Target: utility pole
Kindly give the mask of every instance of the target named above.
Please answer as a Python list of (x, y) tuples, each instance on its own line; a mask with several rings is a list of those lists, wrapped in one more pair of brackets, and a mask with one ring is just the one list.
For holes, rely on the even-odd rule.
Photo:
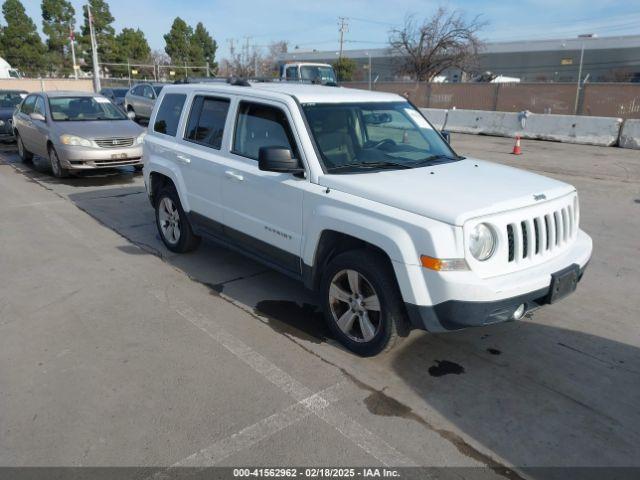
[(574, 114), (577, 114), (579, 100), (581, 85), (581, 78), (583, 66), (584, 48), (584, 41), (582, 44), (580, 58), (579, 69), (578, 73), (577, 86), (575, 102), (574, 109)]
[(344, 35), (348, 30), (348, 18), (346, 17), (338, 17), (339, 23), (338, 22), (339, 28), (340, 37), (339, 58), (340, 59), (342, 58), (343, 50)]
[(89, 25), (90, 31), (90, 35), (92, 50), (93, 74), (93, 80), (94, 90), (97, 94), (101, 90), (101, 86), (99, 74), (98, 54), (97, 47), (97, 43), (94, 30), (93, 23), (93, 19), (90, 6), (89, 4), (86, 5), (88, 16)]
[(367, 51), (368, 61), (368, 84), (369, 90), (372, 90), (372, 62), (371, 53)]
[(70, 25), (69, 30), (70, 28), (70, 35), (69, 35), (72, 57), (73, 67), (75, 80), (78, 80), (78, 67), (76, 62), (75, 47), (74, 42), (75, 44), (75, 35), (73, 30)]

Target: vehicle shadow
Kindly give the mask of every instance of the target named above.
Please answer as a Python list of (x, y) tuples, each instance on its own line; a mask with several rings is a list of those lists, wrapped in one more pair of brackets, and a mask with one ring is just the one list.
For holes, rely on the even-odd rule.
[[(425, 420), (435, 412), (499, 458), (518, 466), (640, 466), (640, 350), (635, 346), (562, 327), (562, 318), (581, 308), (579, 292), (564, 302), (545, 309), (522, 321), (445, 334), (413, 333), (400, 347), (385, 355), (362, 361), (345, 353), (341, 358), (361, 365), (366, 362), (392, 375), (419, 400), (411, 409), (379, 391), (371, 391), (365, 403), (373, 414), (414, 419), (448, 439), (462, 451), (470, 447), (452, 433)], [(314, 343), (321, 343), (330, 338), (315, 297), (298, 283), (239, 254), (205, 240), (196, 252), (178, 256), (165, 248), (156, 230), (154, 212), (142, 187), (138, 185), (70, 192), (67, 197), (80, 208), (139, 247), (121, 246), (121, 252), (137, 255), (147, 253), (159, 256), (191, 278), (208, 286), (212, 295), (221, 295), (247, 306), (260, 314), (275, 331)], [(544, 478), (552, 478), (555, 472), (562, 478), (562, 471), (544, 471)], [(530, 470), (528, 475), (542, 478), (542, 471)]]

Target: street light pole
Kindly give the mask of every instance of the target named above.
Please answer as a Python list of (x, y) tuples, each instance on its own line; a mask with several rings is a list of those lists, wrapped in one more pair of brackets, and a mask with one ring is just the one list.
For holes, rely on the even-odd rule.
[(72, 28), (70, 26), (70, 37), (69, 35), (71, 49), (74, 75), (75, 80), (78, 80), (78, 67), (76, 63), (75, 47), (74, 42), (75, 44), (75, 35)]
[(372, 61), (371, 54), (372, 53), (368, 52), (368, 76), (369, 90), (372, 90)]
[(101, 86), (99, 74), (98, 53), (97, 48), (97, 43), (94, 30), (93, 23), (93, 19), (90, 6), (89, 4), (86, 5), (88, 16), (89, 25), (90, 31), (90, 35), (92, 50), (93, 74), (93, 80), (94, 90), (97, 94), (101, 89)]

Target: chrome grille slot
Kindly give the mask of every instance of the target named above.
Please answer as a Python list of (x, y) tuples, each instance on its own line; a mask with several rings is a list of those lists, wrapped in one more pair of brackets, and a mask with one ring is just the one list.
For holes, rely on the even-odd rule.
[(134, 138), (108, 138), (104, 139), (96, 139), (95, 141), (98, 146), (102, 148), (119, 148), (128, 147), (132, 146), (134, 142)]

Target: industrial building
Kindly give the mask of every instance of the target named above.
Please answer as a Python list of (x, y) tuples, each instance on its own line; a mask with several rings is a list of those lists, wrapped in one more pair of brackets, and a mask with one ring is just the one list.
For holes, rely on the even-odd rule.
[[(485, 72), (517, 78), (524, 82), (573, 82), (577, 81), (582, 55), (582, 78), (587, 77), (587, 82), (640, 82), (640, 35), (606, 37), (582, 36), (576, 38), (486, 43), (478, 58), (477, 66), (472, 71), (464, 72), (454, 68), (443, 73), (445, 81), (454, 83), (469, 80), (477, 75)], [(410, 80), (401, 73), (402, 58), (387, 48), (372, 49), (344, 50), (343, 55), (356, 61), (357, 67), (353, 80), (368, 81), (370, 72), (372, 81), (387, 81)], [(295, 50), (280, 56), (279, 63), (294, 61), (308, 61), (334, 63), (338, 56), (338, 51), (305, 51)]]

